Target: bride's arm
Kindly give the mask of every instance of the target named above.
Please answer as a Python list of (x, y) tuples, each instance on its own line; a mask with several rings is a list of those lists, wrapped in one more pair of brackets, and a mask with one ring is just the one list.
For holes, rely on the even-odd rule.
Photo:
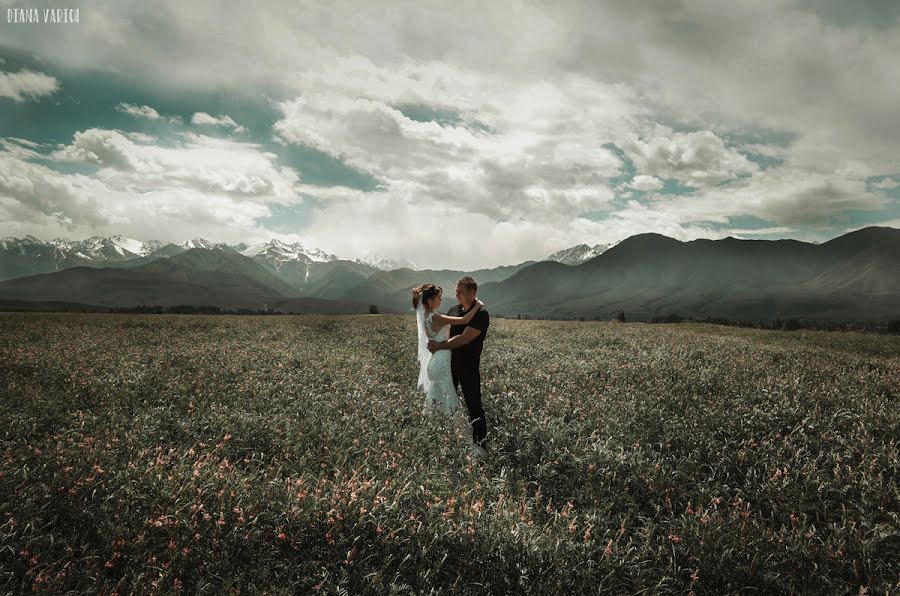
[(476, 298), (476, 306), (469, 311), (465, 316), (459, 317), (444, 315), (437, 313), (434, 314), (432, 322), (432, 326), (435, 331), (445, 325), (453, 325), (468, 324), (477, 312), (485, 304), (480, 300)]

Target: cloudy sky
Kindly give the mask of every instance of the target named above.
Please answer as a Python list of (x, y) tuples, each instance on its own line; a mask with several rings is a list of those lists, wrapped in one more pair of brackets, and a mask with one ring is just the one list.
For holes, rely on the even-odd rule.
[(0, 236), (34, 235), (43, 240), (119, 234), (143, 240), (181, 241), (198, 237), (221, 242), (297, 241), (342, 256), (402, 257), (428, 268), (472, 268), (516, 263), (580, 243), (607, 243), (646, 231), (682, 239), (734, 237), (821, 241), (867, 225), (900, 225), (900, 3), (893, 0), (689, 0), (558, 2), (296, 2), (102, 1), (57, 3), (79, 9), (78, 24), (11, 23), (9, 10), (55, 4), (0, 0)]

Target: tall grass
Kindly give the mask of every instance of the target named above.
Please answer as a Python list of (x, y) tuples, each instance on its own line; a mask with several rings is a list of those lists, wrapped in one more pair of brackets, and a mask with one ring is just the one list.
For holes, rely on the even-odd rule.
[(788, 333), (708, 326), (494, 320), (482, 362), (484, 403), (489, 421), (491, 457), (484, 465), (466, 459), (466, 440), (452, 425), (420, 415), (423, 396), (417, 393), (414, 318), (397, 316), (277, 317), (3, 314), (0, 325), (0, 589), (11, 592), (140, 593), (505, 593), (886, 593), (900, 590), (900, 497), (898, 493), (900, 337), (857, 334)]

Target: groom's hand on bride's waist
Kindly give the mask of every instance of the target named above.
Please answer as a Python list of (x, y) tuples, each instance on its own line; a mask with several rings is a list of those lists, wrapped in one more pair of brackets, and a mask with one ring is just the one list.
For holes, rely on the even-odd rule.
[(428, 349), (433, 353), (439, 350), (446, 349), (453, 349), (458, 348), (467, 344), (481, 334), (481, 330), (470, 327), (466, 327), (461, 335), (453, 336), (449, 340), (438, 342), (434, 340), (430, 340), (428, 344)]

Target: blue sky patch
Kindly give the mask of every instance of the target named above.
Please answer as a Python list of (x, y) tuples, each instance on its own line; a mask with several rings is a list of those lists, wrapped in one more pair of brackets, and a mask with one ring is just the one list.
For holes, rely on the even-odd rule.
[(300, 203), (285, 205), (278, 203), (265, 203), (273, 215), (255, 219), (255, 221), (267, 229), (277, 233), (288, 234), (299, 234), (309, 227), (312, 220), (314, 210), (322, 206), (321, 202), (310, 196), (305, 195)]
[(420, 104), (398, 104), (391, 107), (402, 113), (405, 117), (418, 122), (435, 122), (443, 126), (456, 126), (462, 124), (462, 119), (458, 113), (452, 110), (435, 108)]

